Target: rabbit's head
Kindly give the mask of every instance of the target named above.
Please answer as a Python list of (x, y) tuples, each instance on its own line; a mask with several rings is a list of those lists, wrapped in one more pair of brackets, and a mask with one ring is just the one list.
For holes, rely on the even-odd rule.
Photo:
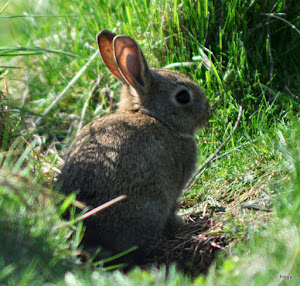
[(125, 35), (116, 35), (108, 30), (103, 30), (97, 35), (97, 39), (100, 53), (103, 61), (112, 74), (118, 78), (123, 84), (123, 89), (119, 106), (119, 111), (136, 111), (154, 117), (181, 135), (190, 137), (194, 135), (202, 126), (206, 124), (210, 116), (210, 107), (202, 90), (193, 80), (179, 72), (165, 69), (150, 69), (139, 46), (134, 39)]

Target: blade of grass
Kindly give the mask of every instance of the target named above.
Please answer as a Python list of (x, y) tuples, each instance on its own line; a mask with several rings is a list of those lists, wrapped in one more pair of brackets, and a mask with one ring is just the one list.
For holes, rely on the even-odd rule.
[[(6, 152), (1, 152), (0, 155), (0, 162), (2, 166), (3, 169), (8, 168), (11, 158), (16, 151), (18, 145), (22, 142), (22, 138), (21, 137), (17, 137), (13, 142), (10, 147), (8, 151)], [(6, 150), (4, 149), (2, 145), (2, 149)], [(5, 145), (4, 147), (6, 147)], [(3, 161), (4, 159), (4, 163)], [(3, 166), (2, 164), (3, 162)]]
[[(16, 18), (24, 18), (31, 17), (38, 18), (42, 17), (53, 18), (58, 18), (62, 17), (64, 18), (75, 17), (79, 17), (76, 15), (14, 15), (12, 16), (0, 16), (0, 18), (7, 18), (11, 19)], [(0, 15), (2, 11), (1, 9), (0, 13)]]
[(18, 172), (19, 169), (24, 161), (25, 160), (26, 160), (31, 151), (34, 149), (36, 142), (37, 141), (33, 141), (25, 150), (22, 154), (21, 156), (15, 164), (14, 167), (13, 167), (11, 172), (14, 173)]
[[(70, 87), (74, 85), (74, 84), (83, 74), (87, 68), (96, 57), (98, 55), (98, 51), (96, 51), (91, 57), (89, 60), (81, 69), (73, 78), (65, 88), (56, 98), (47, 109), (43, 112), (42, 116), (43, 116), (47, 115), (50, 111), (65, 94), (69, 89)], [(35, 126), (36, 125), (40, 122), (41, 118), (40, 116), (35, 122)]]
[(15, 265), (11, 264), (3, 268), (0, 272), (0, 281), (4, 280), (4, 279), (12, 273), (17, 267)]
[[(0, 14), (4, 12), (5, 9), (6, 11), (6, 7), (7, 8), (10, 1), (8, 1), (3, 7), (0, 11)], [(1, 17), (1, 16), (0, 15), (0, 17)]]
[(72, 57), (79, 58), (83, 58), (79, 56), (71, 53), (59, 50), (56, 50), (38, 47), (0, 47), (0, 56), (11, 56), (30, 55), (34, 55), (48, 53), (61, 54), (66, 55)]
[(137, 249), (139, 247), (135, 246), (133, 247), (132, 247), (129, 249), (115, 255), (108, 258), (104, 259), (100, 262), (105, 263), (112, 261), (125, 255)]

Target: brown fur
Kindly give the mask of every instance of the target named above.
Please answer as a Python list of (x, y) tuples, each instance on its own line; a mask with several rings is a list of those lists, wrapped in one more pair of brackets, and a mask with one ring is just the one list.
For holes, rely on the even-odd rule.
[[(87, 229), (83, 243), (88, 246), (102, 246), (110, 255), (123, 251), (133, 246), (139, 246), (141, 251), (135, 253), (134, 259), (138, 260), (142, 250), (155, 242), (165, 229), (178, 227), (180, 220), (175, 214), (177, 202), (196, 165), (196, 145), (192, 135), (208, 121), (210, 114), (210, 108), (203, 92), (195, 82), (178, 72), (161, 69), (149, 69), (140, 48), (134, 40), (127, 36), (117, 36), (108, 31), (102, 31), (98, 36), (99, 49), (104, 62), (112, 73), (124, 83), (118, 110), (113, 114), (105, 116), (86, 125), (81, 131), (71, 146), (56, 186), (67, 195), (79, 189), (78, 200), (86, 202), (90, 207), (95, 207), (123, 194), (128, 195), (126, 199), (104, 210), (86, 221)], [(181, 104), (176, 101), (176, 94), (183, 90), (188, 91), (191, 99), (187, 104)]]

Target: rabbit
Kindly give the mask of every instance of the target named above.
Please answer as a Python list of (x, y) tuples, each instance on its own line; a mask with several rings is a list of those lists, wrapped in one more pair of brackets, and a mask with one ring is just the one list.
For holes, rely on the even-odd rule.
[(126, 35), (118, 35), (103, 29), (97, 36), (97, 40), (101, 57), (108, 70), (123, 83), (118, 109), (113, 113), (92, 121), (81, 130), (70, 147), (56, 185), (61, 192), (70, 194), (78, 190), (77, 199), (84, 202), (91, 207), (96, 207), (121, 195), (126, 195), (127, 198), (99, 212), (85, 221), (86, 231), (82, 242), (84, 246), (99, 246), (106, 250), (107, 256), (122, 252), (137, 245), (137, 250), (132, 253), (133, 261), (139, 261), (144, 255), (143, 251), (156, 242), (164, 231), (177, 229), (184, 222), (176, 213), (178, 200), (195, 169), (197, 158), (196, 145), (194, 134), (207, 123), (210, 117), (210, 106), (203, 91), (193, 80), (177, 71), (162, 69), (150, 69), (138, 44), (134, 39)]

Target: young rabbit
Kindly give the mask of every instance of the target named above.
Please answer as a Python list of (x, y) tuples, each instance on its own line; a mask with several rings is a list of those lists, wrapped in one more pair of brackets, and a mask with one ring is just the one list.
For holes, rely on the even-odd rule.
[(135, 40), (125, 35), (117, 35), (104, 29), (97, 36), (100, 53), (103, 61), (112, 74), (118, 78), (123, 84), (120, 103), (116, 112), (93, 121), (83, 128), (72, 144), (57, 182), (57, 188), (67, 194), (80, 190), (76, 198), (92, 207), (96, 207), (123, 194), (127, 195), (126, 199), (111, 206), (85, 221), (86, 231), (83, 241), (84, 246), (100, 246), (110, 255), (118, 253), (137, 245), (141, 251), (134, 251), (134, 260), (138, 261), (143, 250), (156, 241), (165, 229), (176, 229), (182, 221), (175, 213), (177, 202), (185, 186), (193, 173), (196, 163), (196, 145), (193, 135), (208, 122), (210, 115), (210, 107), (203, 92), (197, 84), (188, 77), (176, 71), (149, 68), (141, 50)]

